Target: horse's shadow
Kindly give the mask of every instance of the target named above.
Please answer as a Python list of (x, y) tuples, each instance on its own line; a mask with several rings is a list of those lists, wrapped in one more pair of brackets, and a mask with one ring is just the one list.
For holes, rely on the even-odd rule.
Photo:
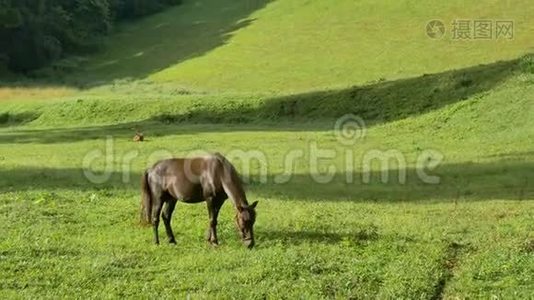
[(316, 231), (310, 230), (299, 230), (301, 231), (289, 230), (285, 231), (279, 230), (269, 231), (257, 230), (255, 235), (260, 243), (270, 245), (280, 244), (285, 245), (312, 244), (336, 244), (355, 245), (366, 244), (376, 240), (380, 237), (377, 226), (372, 225), (368, 225), (370, 226), (355, 228), (347, 231), (339, 232)]

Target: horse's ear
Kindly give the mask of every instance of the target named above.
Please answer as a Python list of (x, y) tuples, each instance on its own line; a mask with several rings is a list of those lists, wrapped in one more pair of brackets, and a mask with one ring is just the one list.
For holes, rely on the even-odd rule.
[(256, 201), (249, 206), (254, 209), (255, 209), (258, 203), (258, 201)]

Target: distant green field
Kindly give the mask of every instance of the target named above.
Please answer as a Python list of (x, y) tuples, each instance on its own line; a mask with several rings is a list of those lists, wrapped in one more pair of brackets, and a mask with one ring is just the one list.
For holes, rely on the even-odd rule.
[[(184, 1), (183, 5), (134, 23), (124, 24), (109, 40), (107, 49), (92, 56), (66, 59), (80, 63), (72, 73), (30, 80), (0, 82), (0, 294), (8, 298), (255, 298), (323, 298), (436, 299), (469, 298), (528, 299), (534, 294), (534, 95), (533, 22), (534, 10), (527, 0), (468, 3), (460, 1), (306, 1), (302, 0), (254, 1)], [(226, 202), (219, 221), (220, 248), (212, 249), (203, 239), (208, 223), (205, 205), (178, 205), (173, 222), (178, 244), (153, 246), (151, 230), (138, 225), (139, 175), (159, 158), (192, 154), (197, 151), (218, 151), (229, 155), (241, 174), (249, 173), (238, 152), (261, 154), (268, 165), (253, 161), (247, 180), (248, 199), (258, 201), (257, 246), (252, 252), (243, 248), (234, 229), (232, 203)], [(514, 20), (514, 39), (454, 41), (450, 25), (454, 19)], [(348, 113), (364, 121), (352, 144), (342, 140), (336, 122)], [(424, 30), (428, 20), (444, 20), (447, 30), (442, 39), (430, 39)], [(88, 170), (111, 176), (98, 185), (84, 175)], [(286, 178), (287, 153), (301, 153)], [(315, 147), (334, 155), (314, 164)], [(419, 164), (424, 163), (427, 175), (438, 177), (439, 183), (425, 183)], [(136, 129), (146, 134), (146, 143), (132, 142)], [(334, 177), (321, 184), (316, 178), (332, 169)], [(100, 155), (87, 163), (87, 156), (107, 152), (109, 160)], [(367, 165), (369, 154), (377, 155), (377, 161)]]
[[(382, 79), (393, 80), (473, 66), (478, 64), (510, 59), (534, 51), (532, 17), (534, 8), (528, 0), (467, 2), (463, 1), (428, 1), (424, 3), (410, 0), (394, 1), (363, 1), (341, 0), (334, 5), (327, 1), (292, 0), (288, 1), (234, 1), (205, 0), (201, 1), (186, 1), (185, 5), (125, 28), (110, 43), (109, 50), (91, 59), (87, 66), (87, 72), (80, 75), (80, 81), (91, 79), (101, 80), (131, 77), (135, 79), (145, 78), (159, 82), (172, 82), (190, 90), (213, 92), (240, 92), (289, 93), (349, 87)], [(454, 40), (452, 22), (457, 19), (480, 20), (514, 20), (514, 40), (498, 38), (494, 27), (491, 40), (468, 40)], [(442, 20), (446, 26), (446, 35), (440, 39), (430, 39), (426, 34), (425, 26), (432, 19)]]

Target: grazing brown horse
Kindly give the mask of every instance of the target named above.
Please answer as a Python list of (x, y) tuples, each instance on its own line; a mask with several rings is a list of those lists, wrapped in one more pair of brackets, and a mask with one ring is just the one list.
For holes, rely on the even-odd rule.
[(206, 202), (209, 216), (209, 228), (207, 239), (213, 245), (218, 245), (216, 228), (219, 211), (225, 200), (230, 196), (236, 209), (236, 223), (241, 235), (243, 243), (249, 248), (254, 247), (254, 240), (253, 227), (256, 217), (255, 209), (257, 201), (249, 205), (239, 176), (232, 164), (218, 152), (204, 157), (188, 158), (179, 158), (164, 160), (157, 163), (151, 168), (146, 171), (142, 179), (142, 218), (153, 226), (155, 244), (159, 244), (158, 228), (161, 214), (170, 243), (176, 243), (171, 226), (171, 218), (177, 201), (188, 203), (195, 203)]

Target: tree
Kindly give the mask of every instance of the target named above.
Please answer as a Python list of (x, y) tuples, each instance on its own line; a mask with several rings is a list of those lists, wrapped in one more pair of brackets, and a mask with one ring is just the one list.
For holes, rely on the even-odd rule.
[(179, 4), (182, 0), (0, 0), (0, 64), (5, 63), (11, 71), (20, 72), (26, 72), (45, 66), (66, 55), (86, 51), (94, 51), (103, 45), (102, 38), (112, 30), (114, 24), (124, 19), (132, 19), (156, 12), (169, 6)]

